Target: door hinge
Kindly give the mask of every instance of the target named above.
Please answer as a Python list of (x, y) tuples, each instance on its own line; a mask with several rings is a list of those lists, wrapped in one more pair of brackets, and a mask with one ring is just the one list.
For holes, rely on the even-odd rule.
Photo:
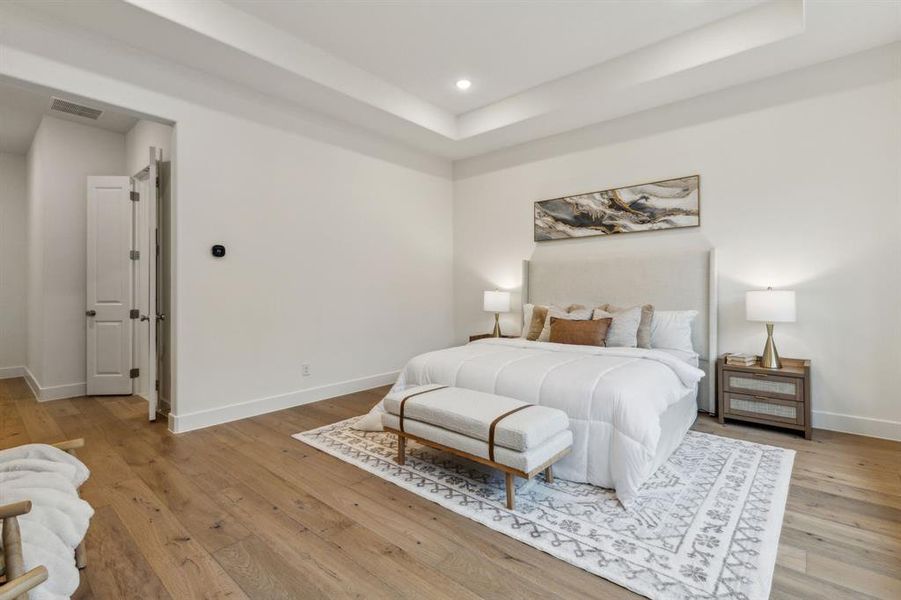
[(130, 200), (135, 202), (139, 201), (139, 192), (135, 191), (130, 191)]
[(136, 250), (130, 250), (129, 254), (129, 258), (132, 260), (139, 260), (140, 258), (140, 251)]
[(137, 309), (130, 309), (129, 314), (130, 319), (135, 319), (139, 318), (139, 310)]
[(130, 369), (129, 375), (131, 379), (138, 378), (140, 375), (140, 369), (138, 368), (134, 368)]
[(159, 391), (160, 387), (160, 383), (159, 380), (156, 380), (155, 383), (155, 390), (158, 391)]

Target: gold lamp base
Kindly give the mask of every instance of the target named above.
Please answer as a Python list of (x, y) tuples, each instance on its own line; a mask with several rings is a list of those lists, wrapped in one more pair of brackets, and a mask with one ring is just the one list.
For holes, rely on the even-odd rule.
[(495, 323), (493, 331), (491, 335), (493, 337), (497, 338), (501, 337), (501, 333), (499, 325), (499, 313), (495, 313)]
[(780, 369), (782, 366), (773, 338), (773, 332), (774, 326), (771, 322), (766, 324), (767, 335), (767, 339), (760, 363), (761, 367), (771, 369)]

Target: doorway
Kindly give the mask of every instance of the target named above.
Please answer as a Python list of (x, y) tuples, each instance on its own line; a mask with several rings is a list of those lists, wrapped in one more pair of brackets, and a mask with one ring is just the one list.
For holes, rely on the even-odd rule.
[(4, 216), (0, 248), (0, 273), (3, 277), (3, 309), (0, 314), (0, 378), (21, 377), (39, 402), (91, 395), (139, 395), (147, 400), (148, 416), (153, 419), (176, 399), (169, 386), (173, 343), (169, 335), (170, 305), (170, 236), (168, 232), (170, 209), (169, 158), (174, 150), (175, 124), (171, 121), (3, 76), (0, 80), (0, 111), (11, 117), (0, 122), (0, 195)]
[(149, 147), (146, 165), (129, 177), (87, 176), (88, 220), (87, 224), (86, 315), (86, 391), (87, 395), (139, 395), (148, 402), (148, 420), (155, 421), (157, 414), (168, 415), (168, 363), (166, 359), (169, 339), (165, 299), (168, 295), (168, 269), (163, 269), (168, 259), (161, 216), (168, 207), (168, 165), (164, 168), (161, 148)]

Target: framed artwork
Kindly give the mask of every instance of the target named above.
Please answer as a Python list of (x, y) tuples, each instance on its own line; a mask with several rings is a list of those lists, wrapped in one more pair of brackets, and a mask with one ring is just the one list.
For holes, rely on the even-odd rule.
[(685, 177), (534, 202), (534, 241), (542, 241), (700, 226), (700, 206), (699, 175)]

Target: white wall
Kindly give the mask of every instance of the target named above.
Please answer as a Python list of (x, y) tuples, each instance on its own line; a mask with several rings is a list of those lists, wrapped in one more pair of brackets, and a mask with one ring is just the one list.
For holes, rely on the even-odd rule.
[(149, 159), (149, 148), (153, 147), (158, 149), (162, 152), (161, 161), (171, 161), (171, 151), (173, 130), (172, 126), (142, 119), (137, 122), (133, 128), (126, 133), (126, 163), (127, 173), (133, 176), (148, 165)]
[[(178, 356), (176, 407), (188, 425), (214, 415), (193, 414), (261, 398), (258, 407), (275, 407), (344, 390), (335, 384), (361, 379), (356, 386), (367, 387), (392, 382), (396, 371), (412, 355), (449, 344), (452, 337), (452, 212), (451, 181), (233, 117), (212, 113), (197, 107), (178, 121), (176, 224), (177, 327), (174, 335)], [(226, 258), (212, 258), (209, 248), (217, 242), (226, 245)], [(310, 363), (312, 376), (301, 377), (301, 363)], [(221, 415), (239, 415), (251, 405)]]
[(5, 153), (0, 153), (0, 378), (22, 376), (27, 354), (26, 321), (27, 276), (27, 244), (26, 161), (25, 156)]
[(27, 292), (26, 321), (27, 351), (26, 362), (27, 378), (36, 396), (40, 398), (40, 385), (38, 381), (43, 375), (43, 323), (44, 315), (43, 256), (44, 244), (39, 241), (43, 239), (43, 206), (40, 200), (45, 194), (46, 181), (38, 175), (47, 172), (43, 165), (46, 156), (40, 149), (39, 137), (40, 127), (36, 132), (26, 158), (27, 227)]
[(28, 357), (29, 383), (38, 390), (42, 399), (83, 395), (85, 376), (86, 216), (86, 177), (90, 175), (125, 175), (125, 135), (53, 117), (45, 116), (38, 128), (29, 153), (29, 240)]
[[(13, 14), (1, 48), (0, 74), (84, 96), (176, 122), (173, 144), (173, 226), (175, 255), (172, 315), (174, 370), (171, 426), (183, 430), (392, 382), (396, 371), (414, 354), (448, 345), (453, 337), (452, 250), (452, 187), (449, 163), (316, 115), (275, 103), (251, 91), (97, 40), (89, 34), (49, 23), (30, 23)], [(228, 253), (224, 260), (210, 257), (211, 244), (225, 243)], [(301, 376), (301, 363), (310, 363), (311, 377)]]
[[(650, 252), (690, 245), (707, 244), (718, 249), (720, 287), (719, 350), (761, 352), (765, 337), (763, 325), (744, 321), (743, 292), (768, 285), (797, 290), (798, 323), (776, 326), (777, 345), (783, 356), (812, 358), (814, 426), (901, 439), (901, 308), (901, 85), (896, 48), (891, 78), (748, 111), (747, 105), (735, 114), (719, 114), (722, 104), (733, 98), (774, 98), (781, 94), (766, 84), (692, 102), (718, 117), (671, 129), (663, 128), (631, 138), (617, 130), (615, 143), (598, 134), (588, 149), (517, 163), (516, 158), (537, 153), (528, 147), (464, 164), (455, 186), (455, 273), (456, 337), (459, 342), (472, 333), (487, 331), (491, 318), (481, 311), (481, 291), (495, 287), (519, 289), (521, 261), (532, 256), (574, 257), (627, 251)], [(534, 244), (531, 205), (536, 200), (693, 174), (701, 174), (701, 228)], [(637, 132), (650, 122), (662, 125), (667, 113), (653, 113), (631, 121)], [(815, 75), (834, 80), (845, 72), (840, 64)], [(518, 315), (509, 315), (503, 323), (509, 332), (518, 328)], [(587, 146), (584, 135), (576, 143)], [(556, 140), (559, 149), (567, 140)]]

